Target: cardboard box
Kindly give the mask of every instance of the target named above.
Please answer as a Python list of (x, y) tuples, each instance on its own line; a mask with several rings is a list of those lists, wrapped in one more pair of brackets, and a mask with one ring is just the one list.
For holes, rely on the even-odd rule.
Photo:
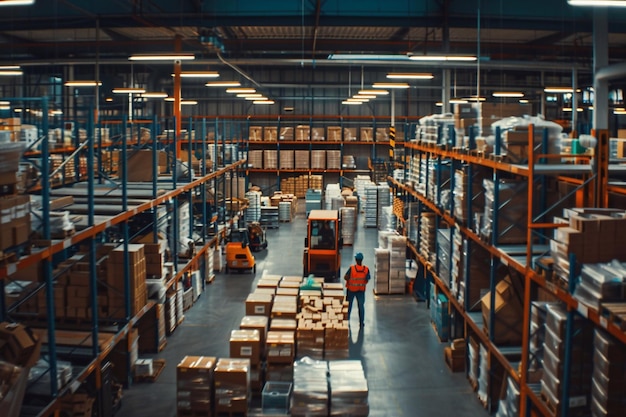
[(261, 358), (261, 349), (260, 332), (256, 329), (241, 329), (239, 330), (232, 330), (230, 338), (230, 356), (233, 358), (240, 358), (249, 359), (251, 365), (259, 365)]
[[(508, 344), (515, 345), (521, 343), (523, 315), (523, 307), (521, 301), (523, 294), (515, 290), (510, 278), (508, 276), (496, 285), (493, 309), (495, 313), (494, 333), (493, 338), (495, 344)], [(483, 321), (486, 333), (490, 326), (490, 312), (492, 309), (490, 302), (490, 291), (482, 297), (481, 302)]]
[(273, 297), (268, 294), (252, 293), (247, 296), (246, 302), (246, 315), (256, 315), (269, 316), (271, 311), (272, 305), (272, 301)]
[(2, 322), (0, 325), (0, 357), (5, 361), (18, 366), (27, 367), (32, 367), (39, 359), (40, 355), (41, 341), (37, 334), (32, 330), (20, 324), (14, 323)]
[(259, 126), (250, 126), (249, 129), (249, 140), (252, 141), (261, 141), (263, 138), (263, 127)]
[(360, 130), (360, 141), (367, 142), (372, 142), (374, 139), (374, 131), (372, 127), (361, 127)]
[(259, 336), (261, 347), (264, 347), (266, 334), (267, 334), (269, 324), (269, 320), (267, 316), (253, 315), (255, 316), (244, 316), (240, 323), (240, 329), (247, 330), (256, 330), (259, 332)]
[(281, 363), (286, 364), (292, 363), (295, 355), (295, 337), (293, 332), (285, 331), (275, 331), (271, 330), (267, 333), (266, 342), (266, 355), (268, 363), (277, 364)]
[(278, 128), (276, 127), (270, 127), (266, 126), (265, 128), (264, 126), (263, 136), (263, 140), (267, 142), (276, 142), (278, 137)]
[(215, 410), (217, 413), (224, 412), (237, 412), (246, 413), (248, 408), (248, 403), (250, 396), (250, 361), (247, 359), (225, 358), (220, 358), (217, 363), (214, 370), (215, 398)]
[(327, 140), (330, 141), (341, 141), (342, 139), (342, 128), (339, 126), (331, 126), (327, 127)]
[[(131, 182), (145, 182), (152, 181), (153, 177), (153, 150), (139, 150), (131, 153), (127, 158), (127, 180)], [(157, 154), (157, 162), (163, 157)], [(156, 172), (159, 173), (159, 168), (157, 165)], [(159, 151), (160, 154), (165, 152)]]

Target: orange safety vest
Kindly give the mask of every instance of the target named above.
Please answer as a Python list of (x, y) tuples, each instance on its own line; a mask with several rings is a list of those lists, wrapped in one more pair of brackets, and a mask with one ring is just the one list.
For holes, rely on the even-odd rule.
[(364, 265), (360, 267), (357, 265), (351, 265), (350, 270), (350, 276), (346, 283), (347, 290), (354, 292), (365, 291), (367, 283), (367, 277), (369, 273), (368, 267)]

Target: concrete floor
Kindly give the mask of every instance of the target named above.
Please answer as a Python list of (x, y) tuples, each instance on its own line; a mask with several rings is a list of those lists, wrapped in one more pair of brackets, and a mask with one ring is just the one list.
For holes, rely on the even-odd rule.
[[(370, 416), (453, 416), (458, 417), (487, 415), (467, 381), (464, 373), (451, 373), (443, 361), (443, 344), (439, 342), (430, 324), (429, 313), (424, 302), (418, 303), (410, 296), (373, 296), (371, 282), (367, 291), (365, 326), (362, 332), (358, 331), (358, 318), (356, 307), (352, 315), (352, 325), (350, 355), (351, 359), (362, 359), (369, 385)], [(215, 280), (192, 308), (186, 312), (185, 320), (168, 340), (167, 348), (153, 357), (166, 359), (166, 366), (156, 383), (138, 383), (125, 391), (118, 417), (175, 417), (176, 366), (185, 355), (228, 356), (230, 330), (238, 327), (244, 312), (244, 300), (262, 274), (300, 275), (302, 271), (302, 252), (306, 226), (304, 216), (300, 215), (291, 223), (281, 223), (280, 228), (268, 230), (269, 249), (257, 255), (258, 267), (256, 276), (249, 274), (218, 274)], [(342, 274), (347, 270), (355, 252), (362, 251), (365, 257), (364, 263), (373, 269), (374, 248), (377, 244), (377, 230), (365, 229), (359, 224), (354, 246), (342, 249)], [(257, 415), (252, 409), (250, 415)]]

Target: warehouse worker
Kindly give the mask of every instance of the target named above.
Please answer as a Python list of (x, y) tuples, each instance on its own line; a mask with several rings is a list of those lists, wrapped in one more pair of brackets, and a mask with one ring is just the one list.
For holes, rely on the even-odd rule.
[(344, 278), (346, 282), (347, 298), (349, 303), (348, 312), (348, 319), (349, 321), (354, 298), (356, 298), (359, 312), (359, 318), (360, 326), (363, 327), (364, 323), (364, 306), (366, 285), (371, 278), (369, 268), (362, 264), (363, 258), (363, 253), (359, 252), (355, 254), (355, 260), (356, 264), (351, 266), (345, 274)]

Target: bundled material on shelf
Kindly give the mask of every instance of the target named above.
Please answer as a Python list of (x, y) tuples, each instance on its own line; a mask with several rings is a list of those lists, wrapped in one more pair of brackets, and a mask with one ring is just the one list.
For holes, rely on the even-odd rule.
[[(561, 153), (561, 137), (562, 127), (556, 123), (541, 118), (543, 117), (509, 113), (505, 119), (498, 120), (491, 124), (491, 130), (495, 133), (496, 129), (500, 127), (501, 135), (501, 145), (500, 156), (505, 155), (508, 162), (515, 163), (525, 163), (528, 161), (529, 127), (532, 123), (534, 127), (533, 145), (535, 154), (551, 154), (553, 155)], [(495, 150), (495, 136), (491, 134), (485, 135), (486, 143)], [(547, 149), (542, 149), (543, 133), (544, 129), (548, 131), (547, 140)], [(483, 102), (483, 113), (488, 106)], [(488, 117), (484, 113), (483, 118)]]
[(263, 127), (261, 126), (250, 126), (249, 129), (248, 139), (251, 141), (262, 141), (263, 139)]
[(431, 320), (435, 330), (441, 342), (447, 341), (449, 337), (450, 322), (449, 305), (449, 301), (445, 294), (439, 293), (437, 291), (433, 291), (431, 286)]
[(377, 227), (378, 221), (377, 223), (378, 213), (377, 207), (378, 193), (378, 187), (373, 183), (370, 185), (366, 185), (364, 188), (364, 193), (359, 195), (364, 195), (364, 204), (363, 204), (365, 215), (365, 227)]
[(310, 165), (309, 160), (310, 156), (310, 152), (307, 150), (295, 150), (294, 155), (295, 160), (295, 164), (294, 165), (295, 169), (309, 169)]
[(263, 165), (264, 169), (277, 169), (278, 167), (278, 151), (276, 150), (271, 150), (267, 149), (263, 151)]
[(294, 169), (294, 150), (280, 150), (279, 153), (279, 169)]
[(343, 140), (346, 141), (357, 141), (358, 138), (357, 133), (357, 128), (355, 127), (351, 127), (347, 128), (343, 128)]
[(344, 169), (356, 169), (356, 164), (355, 157), (352, 155), (344, 155), (342, 159), (342, 164), (341, 168)]
[(326, 169), (326, 151), (324, 150), (312, 150), (311, 153), (311, 159), (310, 166), (311, 164), (311, 169)]
[(381, 227), (380, 226), (382, 222), (382, 218), (384, 214), (383, 208), (391, 206), (391, 192), (389, 186), (385, 184), (377, 185), (377, 226)]
[(248, 201), (248, 207), (245, 211), (245, 222), (259, 222), (261, 215), (261, 207), (260, 202), (261, 196), (261, 192), (257, 191), (249, 191), (245, 193), (245, 197)]
[(24, 148), (24, 144), (19, 142), (11, 142), (7, 143), (3, 143), (0, 149), (0, 182), (2, 185), (15, 183), (15, 174), (18, 170), (21, 154)]
[(436, 272), (446, 286), (450, 289), (451, 283), (451, 264), (452, 260), (451, 251), (451, 241), (450, 236), (451, 230), (441, 228), (437, 230), (436, 247), (437, 260), (436, 265)]
[(545, 337), (545, 328), (547, 313), (547, 308), (548, 302), (532, 301), (530, 308), (530, 320), (529, 343), (529, 363), (528, 380), (532, 382), (539, 381), (542, 375)]
[(598, 310), (606, 303), (617, 302), (622, 302), (626, 300), (626, 263), (622, 263), (614, 259), (611, 263), (605, 264), (583, 264), (579, 283), (576, 287), (574, 297), (584, 304)]
[[(450, 126), (454, 126), (454, 118), (449, 112), (444, 114), (436, 114), (427, 116), (420, 118), (419, 122), (416, 126), (415, 137), (418, 141), (425, 143), (432, 144), (450, 145), (451, 139), (449, 132), (450, 130)], [(455, 113), (457, 112), (458, 104), (455, 108)], [(441, 128), (441, 136), (438, 134)]]
[(324, 141), (326, 140), (325, 135), (325, 129), (322, 127), (313, 127), (315, 128), (311, 128), (310, 136), (312, 141)]
[[(126, 286), (124, 275), (119, 272), (124, 270), (125, 250), (125, 246), (121, 245), (110, 251), (106, 265), (107, 294), (109, 313), (110, 317), (123, 317), (126, 308), (125, 291)], [(146, 273), (146, 262), (143, 244), (127, 244), (127, 251), (129, 262), (128, 277), (130, 288), (130, 299), (131, 307), (130, 311), (132, 315), (136, 315), (147, 303)], [(83, 309), (88, 311), (88, 299), (84, 299), (84, 305), (75, 306), (71, 306), (77, 315)], [(88, 276), (90, 272), (80, 271), (74, 271), (76, 275), (82, 274)], [(77, 297), (73, 302), (80, 302), (83, 297)], [(70, 306), (66, 307), (66, 314), (70, 313)], [(88, 277), (84, 277), (84, 282), (89, 283)], [(82, 317), (87, 317), (86, 312)]]
[(337, 170), (341, 169), (341, 151), (339, 150), (327, 150), (326, 153), (326, 169), (332, 169)]
[(379, 230), (394, 229), (396, 224), (396, 218), (393, 212), (392, 206), (388, 206), (386, 207), (382, 207), (382, 214), (379, 220), (379, 224), (378, 226)]
[(376, 248), (374, 254), (375, 255), (374, 266), (375, 271), (374, 278), (374, 290), (375, 294), (389, 294), (389, 266), (390, 250), (381, 248)]
[(594, 332), (593, 361), (593, 370), (591, 394), (591, 403), (590, 407), (592, 416), (621, 416), (626, 414), (626, 402), (624, 398), (624, 381), (626, 377), (626, 352), (624, 351), (623, 344), (601, 329), (596, 328)]
[(292, 213), (291, 202), (281, 201), (278, 206), (279, 212), (279, 221), (286, 222), (290, 222), (292, 218)]
[[(541, 381), (541, 396), (551, 410), (560, 410), (562, 406), (561, 401), (564, 394), (569, 398), (568, 409), (569, 415), (588, 415), (590, 408), (589, 394), (592, 387), (592, 376), (594, 369), (591, 359), (594, 355), (594, 347), (593, 324), (585, 318), (579, 315), (569, 317), (566, 309), (558, 304), (547, 305), (543, 363), (543, 375)], [(565, 358), (566, 349), (570, 349), (569, 379), (570, 378), (569, 392), (563, 393), (566, 363)], [(565, 345), (568, 318), (571, 321), (571, 344)]]
[(427, 197), (437, 205), (441, 206), (445, 209), (449, 209), (450, 183), (450, 168), (451, 160), (443, 160), (439, 161), (429, 160), (428, 167), (428, 172), (427, 176), (428, 180), (427, 185)]
[[(481, 235), (489, 239), (496, 228), (496, 237), (495, 241), (496, 245), (505, 244), (526, 244), (527, 212), (528, 207), (527, 196), (527, 180), (507, 180), (503, 179), (499, 181), (499, 193), (498, 197), (499, 207), (494, 207), (495, 197), (495, 185), (493, 181), (489, 179), (484, 179), (483, 184), (485, 191), (485, 209), (482, 221)], [(498, 222), (495, 228), (493, 223), (496, 209)]]
[(288, 141), (293, 141), (294, 139), (294, 128), (290, 126), (282, 126), (280, 129), (279, 135), (279, 139), (281, 140)]
[(361, 127), (360, 129), (359, 136), (359, 140), (363, 142), (373, 142), (374, 138), (374, 128), (372, 127)]
[(329, 374), (330, 402), (330, 416), (342, 416), (365, 417), (369, 415), (368, 394), (368, 387), (361, 360), (342, 360), (328, 362)]
[(221, 358), (217, 362), (214, 371), (214, 387), (215, 406), (214, 408), (216, 413), (247, 413), (248, 409), (248, 405), (251, 398), (250, 385), (250, 359)]
[[(246, 187), (246, 177), (240, 176), (233, 177), (230, 172), (224, 175), (226, 192), (225, 195), (227, 199), (237, 198), (238, 199), (242, 199), (245, 197)], [(267, 152), (265, 150), (264, 154)]]
[(467, 165), (455, 171), (454, 190), (453, 194), (454, 202), (454, 215), (457, 220), (466, 224), (469, 222), (469, 216), (473, 213), (477, 213), (484, 212), (484, 204), (485, 200), (483, 196), (484, 188), (483, 190), (482, 180), (487, 177), (487, 172), (480, 167)]
[(494, 417), (515, 417), (519, 416), (520, 390), (516, 384), (511, 377), (507, 376), (506, 383), (507, 389), (505, 398), (499, 400), (498, 409)]
[(420, 243), (419, 252), (427, 261), (434, 262), (436, 258), (436, 214), (431, 212), (422, 212), (420, 218), (421, 218), (420, 235)]
[(304, 358), (294, 363), (293, 374), (293, 389), (290, 412), (292, 417), (319, 417), (328, 416), (329, 391), (327, 378), (328, 368), (327, 362), (323, 361), (316, 361), (309, 358)]
[(343, 240), (343, 244), (349, 246), (354, 244), (354, 237), (356, 229), (356, 209), (353, 207), (342, 207), (340, 210), (340, 216), (342, 221), (341, 226), (342, 224), (341, 235)]
[(479, 351), (478, 371), (477, 390), (477, 395), (479, 399), (485, 407), (487, 406), (489, 397), (489, 354), (487, 348), (482, 344), (480, 344)]
[(187, 415), (184, 413), (205, 413), (210, 416), (213, 408), (213, 395), (214, 391), (213, 386), (214, 371), (216, 363), (216, 357), (200, 356), (185, 356), (177, 366), (176, 371), (176, 388), (177, 392), (176, 396), (177, 410), (180, 415)]
[(249, 151), (248, 152), (248, 167), (258, 169), (262, 169), (263, 167), (263, 150), (251, 150)]
[(310, 126), (306, 125), (297, 125), (295, 129), (295, 140), (298, 141), (309, 141), (310, 139), (311, 134), (311, 130)]
[(324, 200), (324, 205), (325, 209), (337, 209), (340, 207), (333, 207), (333, 201), (338, 198), (344, 201), (341, 195), (341, 191), (340, 187), (338, 183), (330, 183), (326, 185)]
[(277, 141), (278, 133), (278, 128), (275, 126), (265, 126), (263, 130), (263, 141), (268, 142), (275, 142)]
[(479, 344), (474, 337), (470, 336), (468, 346), (468, 359), (469, 365), (467, 377), (473, 389), (477, 388), (478, 381), (479, 363)]
[(366, 200), (365, 199), (365, 187), (368, 185), (375, 185), (372, 181), (370, 177), (367, 175), (357, 175), (353, 181), (355, 190), (356, 190), (357, 195), (359, 195), (362, 201)]
[[(574, 254), (577, 263), (583, 264), (606, 263), (615, 260), (626, 263), (626, 253), (623, 249), (623, 237), (626, 233), (626, 213), (623, 209), (609, 208), (604, 209), (584, 208), (573, 208), (563, 210), (563, 219), (555, 219), (561, 223), (569, 222), (568, 227), (562, 227), (555, 229), (554, 240), (550, 240), (550, 254), (554, 261), (553, 269), (556, 274), (563, 282), (567, 283), (569, 279), (569, 254)], [(593, 282), (602, 279), (592, 272), (594, 268), (587, 268), (588, 275), (583, 276), (583, 287), (578, 294), (582, 298), (587, 298), (591, 303), (595, 303), (594, 298), (598, 300), (603, 299), (604, 295), (596, 295), (602, 288), (597, 287), (604, 285), (600, 282)], [(609, 269), (608, 274), (617, 273)], [(604, 294), (611, 298), (611, 294)]]
[(464, 280), (465, 265), (465, 261), (463, 247), (463, 236), (458, 225), (455, 225), (453, 233), (452, 244), (452, 259), (450, 275), (450, 290), (454, 297), (459, 298), (459, 282)]
[(327, 129), (327, 140), (330, 141), (341, 141), (342, 139), (342, 128), (339, 126), (328, 126)]

